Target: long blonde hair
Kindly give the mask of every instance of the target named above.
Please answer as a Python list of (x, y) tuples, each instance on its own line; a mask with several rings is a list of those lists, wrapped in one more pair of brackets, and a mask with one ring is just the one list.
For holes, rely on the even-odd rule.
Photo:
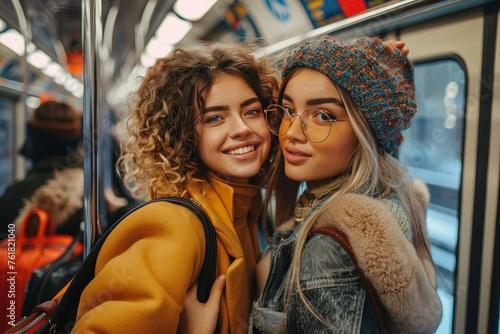
[[(407, 213), (411, 225), (414, 245), (417, 249), (423, 249), (430, 254), (430, 250), (424, 238), (425, 232), (421, 229), (423, 224), (419, 223), (420, 217), (417, 211), (417, 200), (413, 191), (412, 180), (405, 166), (398, 160), (385, 151), (379, 148), (369, 125), (352, 99), (344, 89), (333, 83), (338, 90), (344, 104), (358, 142), (357, 146), (346, 169), (346, 182), (326, 201), (330, 201), (343, 194), (355, 192), (372, 197), (378, 197), (380, 187), (390, 187), (397, 198)], [(269, 182), (268, 193), (266, 197), (266, 210), (269, 210), (269, 204), (273, 196), (276, 200), (276, 209), (274, 213), (274, 220), (278, 226), (291, 216), (298, 195), (299, 183), (288, 179), (284, 173), (283, 158), (281, 152), (276, 159), (276, 167)], [(326, 206), (317, 210), (304, 222), (295, 243), (290, 272), (287, 279), (285, 293), (285, 310), (287, 309), (291, 298), (292, 292), (296, 290), (307, 309), (327, 326), (331, 326), (319, 313), (305, 296), (300, 284), (300, 265), (301, 255), (306, 243), (308, 235), (318, 216)], [(287, 83), (295, 74), (304, 68), (297, 68), (288, 75), (283, 82), (278, 100), (280, 102)]]

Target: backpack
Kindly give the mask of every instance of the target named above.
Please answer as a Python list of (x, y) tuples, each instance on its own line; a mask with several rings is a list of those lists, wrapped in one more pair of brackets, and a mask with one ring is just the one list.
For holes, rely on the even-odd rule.
[(109, 234), (131, 213), (140, 208), (154, 202), (163, 201), (181, 205), (193, 211), (200, 220), (203, 226), (206, 240), (206, 249), (205, 256), (201, 271), (198, 280), (198, 284), (197, 297), (200, 302), (206, 302), (210, 294), (211, 287), (215, 279), (216, 259), (216, 237), (215, 230), (210, 220), (204, 211), (196, 204), (193, 201), (178, 197), (165, 197), (152, 200), (138, 206), (130, 211), (120, 219), (103, 234), (92, 248), (90, 252), (83, 262), (79, 270), (65, 292), (56, 298), (42, 303), (36, 307), (30, 315), (22, 319), (13, 327), (4, 334), (19, 333), (50, 333), (55, 332), (59, 333), (70, 332), (74, 325), (76, 318), (79, 303), (82, 292), (89, 282), (94, 278), (96, 261), (100, 250)]

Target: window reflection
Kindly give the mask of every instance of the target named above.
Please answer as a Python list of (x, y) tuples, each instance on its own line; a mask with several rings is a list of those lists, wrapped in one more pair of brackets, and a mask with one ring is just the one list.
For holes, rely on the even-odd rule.
[(12, 100), (0, 96), (0, 196), (4, 193), (8, 185), (13, 181), (14, 175), (14, 161), (15, 157), (13, 137), (13, 127), (14, 104)]
[(405, 140), (399, 150), (398, 156), (409, 168), (413, 176), (425, 181), (431, 194), (431, 201), (428, 212), (427, 225), (433, 258), (438, 268), (438, 291), (443, 303), (443, 319), (437, 333), (452, 333), (456, 263), (459, 220), (459, 200), (462, 165), (462, 154), (464, 137), (465, 83), (465, 71), (456, 59), (441, 59), (439, 60), (415, 64), (415, 81), (418, 110), (409, 129), (404, 132)]

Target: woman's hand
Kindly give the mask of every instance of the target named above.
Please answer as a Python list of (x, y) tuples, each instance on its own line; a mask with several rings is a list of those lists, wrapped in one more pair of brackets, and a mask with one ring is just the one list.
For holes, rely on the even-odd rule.
[(221, 297), (225, 286), (226, 275), (221, 275), (214, 283), (211, 289), (210, 297), (206, 303), (200, 303), (197, 299), (196, 293), (198, 284), (194, 284), (188, 291), (185, 298), (184, 309), (180, 316), (180, 325), (181, 333), (196, 334), (201, 334), (206, 333), (213, 334), (215, 330), (217, 323)]
[(127, 205), (128, 204), (128, 200), (127, 199), (122, 197), (118, 197), (111, 188), (105, 188), (103, 194), (104, 199), (107, 206), (108, 211), (113, 214), (121, 208)]
[(396, 40), (388, 40), (390, 41), (386, 41), (385, 44), (395, 47), (399, 49), (407, 56), (408, 56), (409, 52), (409, 48), (405, 47), (405, 43), (404, 41)]

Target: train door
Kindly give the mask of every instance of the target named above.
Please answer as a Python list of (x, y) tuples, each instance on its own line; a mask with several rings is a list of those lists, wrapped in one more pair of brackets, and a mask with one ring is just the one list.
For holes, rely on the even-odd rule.
[[(400, 157), (409, 167), (414, 175), (425, 180), (431, 192), (431, 202), (428, 215), (428, 225), (433, 257), (440, 271), (440, 291), (445, 313), (438, 333), (488, 333), (488, 317), (498, 319), (498, 292), (496, 296), (496, 315), (490, 312), (491, 297), (493, 248), (498, 201), (499, 145), (499, 117), (498, 58), (498, 33), (497, 29), (498, 3), (483, 7), (479, 7), (402, 29), (399, 36), (410, 48), (410, 57), (415, 65), (415, 79), (419, 111), (411, 127), (405, 135), (407, 139), (401, 148)], [(492, 108), (492, 101), (497, 105)]]
[[(481, 295), (490, 296), (489, 305), (488, 331), (493, 332), (500, 333), (500, 231), (500, 185), (500, 164), (499, 160), (500, 152), (500, 57), (500, 11), (497, 15), (497, 25), (495, 49), (494, 78), (491, 124), (491, 138), (490, 157), (492, 157), (489, 170), (492, 182), (488, 184), (487, 205), (486, 212), (490, 213), (487, 217), (487, 221), (490, 221), (492, 226), (485, 234), (485, 244), (493, 250), (493, 254), (488, 254), (488, 258), (486, 262), (491, 265), (491, 271), (490, 290), (485, 292), (481, 291)], [(489, 274), (486, 271), (485, 275)]]

